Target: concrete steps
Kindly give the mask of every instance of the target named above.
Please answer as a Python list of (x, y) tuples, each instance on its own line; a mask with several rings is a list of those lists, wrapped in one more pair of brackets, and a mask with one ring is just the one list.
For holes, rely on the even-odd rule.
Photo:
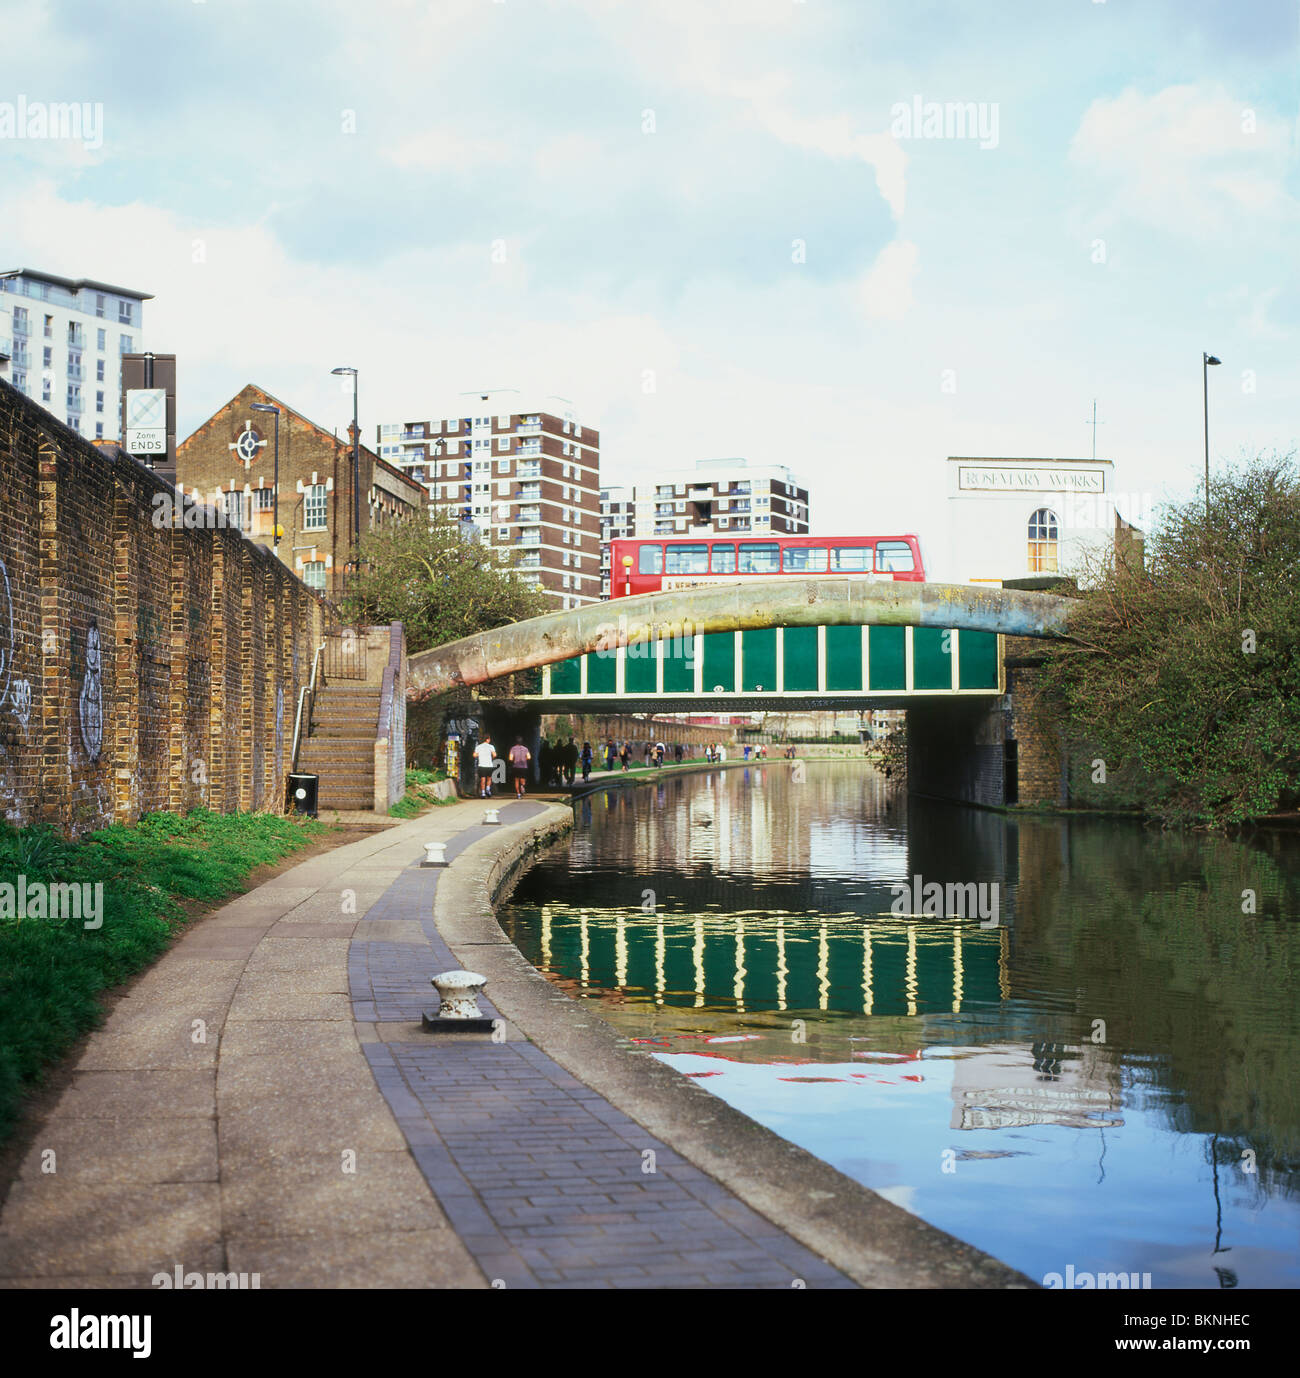
[(311, 735), (300, 744), (299, 769), (319, 776), (318, 808), (322, 810), (371, 810), (374, 805), (374, 753), (381, 695), (379, 686), (349, 681), (338, 681), (322, 686), (316, 698)]

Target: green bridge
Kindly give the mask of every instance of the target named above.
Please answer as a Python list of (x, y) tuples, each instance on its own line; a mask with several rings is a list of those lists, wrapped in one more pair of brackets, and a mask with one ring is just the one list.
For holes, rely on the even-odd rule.
[(999, 637), (996, 633), (915, 626), (827, 625), (771, 627), (723, 633), (672, 635), (614, 646), (543, 666), (534, 691), (523, 698), (565, 708), (603, 700), (634, 711), (654, 706), (762, 707), (777, 702), (794, 708), (831, 702), (882, 706), (922, 696), (997, 695), (1003, 691)]

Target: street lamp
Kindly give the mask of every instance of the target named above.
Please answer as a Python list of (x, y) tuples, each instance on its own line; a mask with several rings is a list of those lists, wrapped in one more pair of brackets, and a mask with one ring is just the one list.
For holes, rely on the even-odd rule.
[(352, 430), (353, 442), (352, 487), (353, 491), (354, 555), (355, 566), (359, 571), (359, 559), (360, 525), (359, 482), (360, 469), (359, 461), (358, 386), (358, 369), (351, 367), (338, 367), (331, 370), (332, 375), (352, 376), (354, 409)]
[(281, 408), (270, 404), (250, 403), (251, 409), (260, 412), (274, 414), (274, 467), (273, 490), (273, 550), (278, 552), (280, 529), (278, 521), (279, 455), (279, 446), (278, 439)]
[(1208, 424), (1208, 367), (1221, 365), (1221, 359), (1203, 352), (1203, 389), (1204, 435), (1205, 493), (1206, 518), (1208, 523), (1210, 512), (1210, 484)]

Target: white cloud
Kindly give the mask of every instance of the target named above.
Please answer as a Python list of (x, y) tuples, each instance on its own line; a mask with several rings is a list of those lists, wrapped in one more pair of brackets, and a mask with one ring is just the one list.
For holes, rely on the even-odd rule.
[(912, 304), (912, 282), (916, 272), (919, 255), (918, 245), (909, 241), (898, 239), (886, 245), (857, 286), (857, 296), (867, 318), (894, 321), (902, 321)]
[(1132, 217), (1189, 237), (1221, 236), (1246, 221), (1291, 218), (1296, 208), (1283, 186), (1290, 143), (1288, 125), (1265, 111), (1230, 96), (1222, 87), (1184, 85), (1170, 86), (1149, 97), (1131, 87), (1117, 97), (1097, 99), (1085, 113), (1069, 149), (1070, 161), (1108, 188), (1106, 208), (1110, 217)]

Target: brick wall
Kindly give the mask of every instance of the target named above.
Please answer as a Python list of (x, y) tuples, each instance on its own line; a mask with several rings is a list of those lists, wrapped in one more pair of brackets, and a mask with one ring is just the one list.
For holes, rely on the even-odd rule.
[(154, 522), (171, 496), (169, 484), (132, 460), (92, 446), (5, 383), (0, 384), (0, 813), (16, 825), (45, 820), (73, 834), (161, 809), (279, 809), (283, 806), (297, 699), (324, 631), (326, 605), (268, 553), (229, 529), (177, 529)]

